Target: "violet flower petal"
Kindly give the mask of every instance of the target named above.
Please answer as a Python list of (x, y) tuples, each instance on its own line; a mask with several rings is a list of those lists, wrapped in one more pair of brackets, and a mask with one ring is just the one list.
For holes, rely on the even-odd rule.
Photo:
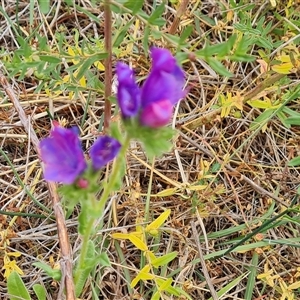
[(58, 126), (56, 126), (51, 132), (50, 137), (43, 139), (40, 143), (40, 148), (41, 158), (44, 163), (44, 178), (49, 181), (60, 182), (66, 184), (72, 184), (79, 175), (83, 173), (87, 166), (78, 136), (73, 129), (68, 129)]
[(140, 106), (140, 91), (138, 86), (135, 81), (133, 70), (127, 65), (123, 63), (119, 62), (116, 67), (118, 81), (117, 98), (118, 102), (123, 118), (135, 117), (139, 110)]
[(173, 110), (173, 104), (168, 100), (162, 100), (160, 101), (154, 102), (150, 104), (144, 109), (142, 111), (140, 117), (140, 123), (144, 126), (150, 127), (152, 128), (156, 128), (164, 126), (168, 124), (171, 118)]
[(95, 171), (103, 167), (110, 161), (114, 159), (117, 155), (121, 147), (121, 145), (118, 140), (108, 136), (101, 136), (95, 141), (90, 150), (90, 156), (92, 161), (92, 165)]
[(152, 67), (151, 71), (142, 88), (141, 93), (141, 105), (143, 109), (148, 105), (154, 102), (163, 100), (164, 99), (168, 99), (173, 105), (177, 103), (185, 94), (183, 90), (184, 82), (184, 74), (182, 69), (180, 68), (175, 59), (172, 55), (171, 52), (165, 49), (155, 48), (151, 48), (152, 63)]

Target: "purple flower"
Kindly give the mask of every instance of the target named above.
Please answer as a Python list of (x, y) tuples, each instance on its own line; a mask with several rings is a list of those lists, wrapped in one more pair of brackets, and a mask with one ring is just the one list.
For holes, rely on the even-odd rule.
[(173, 111), (173, 104), (168, 100), (163, 100), (151, 103), (148, 105), (141, 111), (140, 120), (143, 125), (148, 127), (155, 128), (161, 127), (167, 124), (169, 121)]
[(81, 147), (79, 138), (75, 128), (67, 129), (56, 125), (51, 132), (50, 137), (43, 139), (40, 143), (40, 150), (41, 158), (44, 163), (44, 178), (49, 181), (54, 181), (66, 184), (72, 184), (76, 179), (80, 175), (84, 172), (87, 167), (83, 151)]
[(151, 103), (163, 100), (169, 100), (173, 105), (177, 103), (185, 94), (183, 90), (184, 80), (184, 74), (182, 69), (177, 64), (176, 60), (168, 50), (164, 49), (156, 48), (152, 48), (151, 51), (152, 63), (152, 67), (151, 71), (142, 88), (141, 95), (141, 103), (142, 109)]
[(172, 114), (172, 107), (186, 94), (183, 90), (184, 82), (184, 74), (182, 69), (177, 64), (176, 60), (168, 50), (157, 48), (151, 48), (152, 65), (152, 69), (141, 90), (141, 108), (140, 123), (145, 126), (152, 127), (160, 127), (165, 125), (170, 121)]
[(133, 76), (133, 71), (126, 65), (122, 63), (118, 63), (117, 68), (117, 74), (119, 83), (117, 96), (119, 104), (123, 117), (135, 117), (139, 114), (139, 122), (144, 126), (155, 128), (166, 125), (170, 120), (172, 115), (173, 107), (179, 100), (185, 96), (185, 92), (183, 88), (185, 80), (183, 69), (179, 66), (169, 50), (158, 48), (151, 48), (152, 66), (150, 73), (143, 85), (141, 89), (139, 89)]
[(121, 145), (118, 140), (108, 136), (102, 136), (97, 139), (93, 145), (90, 150), (90, 156), (92, 161), (92, 165), (95, 170), (97, 170), (101, 168), (107, 164), (107, 163), (115, 158), (119, 151), (121, 147)]
[(116, 69), (117, 69), (118, 83), (117, 96), (118, 102), (123, 118), (127, 118), (137, 115), (140, 105), (140, 91), (135, 81), (134, 75), (132, 70), (125, 64), (118, 62)]

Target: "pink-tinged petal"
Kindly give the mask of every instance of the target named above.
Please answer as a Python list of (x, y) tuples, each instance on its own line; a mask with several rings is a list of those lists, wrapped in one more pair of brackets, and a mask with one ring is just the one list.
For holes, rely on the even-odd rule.
[(67, 129), (56, 125), (51, 132), (50, 137), (43, 139), (40, 143), (40, 148), (41, 158), (44, 164), (44, 178), (49, 181), (60, 182), (66, 184), (72, 184), (85, 170), (87, 166), (78, 136), (73, 129)]
[(152, 63), (152, 67), (150, 73), (145, 82), (141, 90), (141, 105), (142, 109), (143, 109), (153, 102), (160, 101), (163, 99), (168, 99), (173, 105), (177, 103), (185, 94), (183, 90), (184, 82), (185, 82), (184, 73), (181, 67), (177, 63), (175, 57), (173, 57), (170, 51), (165, 49), (156, 48), (152, 48), (151, 51)]
[(172, 116), (173, 108), (173, 104), (168, 100), (162, 100), (160, 101), (154, 102), (150, 104), (142, 110), (140, 117), (140, 123), (144, 126), (155, 128), (161, 127), (166, 125), (169, 123)]
[(121, 145), (118, 140), (108, 136), (102, 136), (97, 139), (93, 145), (90, 150), (90, 155), (92, 163), (92, 165), (95, 171), (96, 170), (100, 169), (103, 167), (109, 162), (115, 158), (119, 152)]

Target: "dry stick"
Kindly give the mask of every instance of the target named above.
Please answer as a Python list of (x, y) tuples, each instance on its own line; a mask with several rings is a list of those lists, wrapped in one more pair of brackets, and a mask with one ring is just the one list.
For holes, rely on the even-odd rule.
[(185, 12), (187, 8), (189, 1), (190, 0), (182, 0), (180, 5), (177, 11), (176, 15), (172, 24), (170, 28), (169, 29), (169, 34), (175, 34), (178, 28), (180, 21), (180, 20), (182, 16)]
[[(75, 292), (72, 273), (72, 268), (71, 249), (70, 245), (67, 231), (66, 227), (64, 214), (61, 206), (57, 192), (56, 185), (52, 183), (47, 182), (49, 192), (52, 203), (57, 225), (58, 235), (62, 258), (60, 263), (61, 263), (62, 278), (61, 283), (60, 293), (58, 295), (57, 299), (60, 300), (62, 299), (63, 288), (65, 285), (66, 295), (66, 300), (75, 300)], [(8, 82), (6, 78), (0, 70), (0, 83), (5, 93), (13, 104), (19, 116), (21, 122), (29, 137), (38, 155), (40, 154), (39, 147), (39, 140), (20, 103), (12, 87)]]
[(105, 47), (105, 51), (106, 51), (108, 55), (105, 61), (105, 96), (104, 119), (104, 131), (107, 131), (109, 127), (110, 123), (111, 115), (111, 104), (109, 98), (111, 96), (112, 90), (112, 30), (111, 26), (112, 22), (112, 18), (110, 6), (110, 2), (109, 0), (105, 0), (104, 5), (104, 31)]
[(179, 130), (179, 134), (187, 141), (192, 145), (199, 149), (201, 151), (208, 156), (212, 158), (216, 158), (220, 164), (225, 165), (225, 168), (229, 170), (231, 172), (233, 172), (239, 175), (241, 181), (245, 181), (247, 183), (255, 190), (259, 193), (263, 195), (267, 195), (269, 197), (273, 199), (282, 205), (289, 208), (288, 204), (284, 203), (280, 198), (270, 192), (266, 190), (262, 187), (253, 182), (252, 180), (242, 174), (237, 170), (232, 167), (228, 164), (224, 163), (221, 159), (215, 156), (208, 150), (202, 146), (197, 143), (185, 134), (180, 131)]
[(191, 225), (192, 231), (194, 240), (195, 240), (197, 247), (203, 274), (206, 280), (208, 286), (210, 290), (212, 298), (215, 300), (217, 300), (219, 299), (217, 294), (215, 290), (211, 279), (208, 272), (203, 255), (203, 254), (199, 240), (199, 233), (197, 232), (195, 223), (192, 220)]
[[(286, 76), (286, 74), (278, 74), (276, 73), (268, 78), (264, 81), (248, 92), (243, 96), (243, 103), (245, 103), (250, 100), (257, 96), (260, 92), (264, 91), (267, 88)], [(215, 110), (210, 112), (209, 112), (203, 116), (196, 120), (193, 120), (183, 125), (189, 129), (195, 129), (202, 125), (204, 125), (213, 121), (216, 117), (217, 116), (221, 114), (222, 108), (219, 108)]]

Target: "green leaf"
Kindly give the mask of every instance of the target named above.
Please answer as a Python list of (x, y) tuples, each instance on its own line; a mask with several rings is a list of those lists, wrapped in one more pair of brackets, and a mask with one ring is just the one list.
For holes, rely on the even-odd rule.
[[(221, 290), (217, 292), (218, 297), (221, 298), (226, 294), (232, 289), (240, 283), (242, 279), (246, 277), (249, 273), (244, 273), (235, 279), (224, 287), (220, 289)], [(213, 298), (212, 297), (207, 300), (213, 300)]]
[(61, 278), (61, 271), (58, 269), (53, 269), (48, 265), (46, 263), (40, 262), (36, 262), (32, 264), (34, 265), (33, 266), (37, 267), (41, 269), (50, 277), (57, 281), (59, 281)]
[(50, 10), (50, 0), (39, 0), (38, 3), (39, 1), (39, 5), (40, 11), (44, 14), (48, 14), (48, 13)]
[(282, 109), (283, 112), (291, 116), (292, 117), (296, 117), (300, 119), (300, 113), (295, 111), (291, 109), (286, 106)]
[(276, 115), (282, 123), (286, 128), (290, 128), (291, 126), (291, 124), (289, 124), (286, 122), (287, 118), (284, 112), (282, 111), (278, 111), (276, 114)]
[(174, 251), (175, 252), (172, 252), (157, 258), (151, 261), (151, 263), (154, 267), (158, 268), (158, 267), (167, 265), (170, 262), (178, 256), (178, 252)]
[[(179, 45), (180, 43), (180, 37), (176, 35), (166, 33), (165, 36), (170, 40), (171, 40), (174, 45)], [(159, 30), (158, 33), (161, 33)]]
[(300, 117), (290, 117), (285, 120), (285, 121), (287, 124), (294, 125), (300, 125)]
[(234, 28), (239, 31), (242, 32), (247, 32), (248, 30), (248, 26), (244, 25), (246, 24), (235, 23), (234, 25), (233, 23)]
[(230, 60), (240, 62), (251, 62), (255, 60), (256, 59), (255, 56), (247, 54), (241, 54), (237, 55), (232, 55), (228, 57)]
[(176, 131), (171, 128), (167, 126), (159, 128), (152, 128), (141, 126), (136, 118), (123, 122), (129, 137), (133, 139), (139, 140), (143, 145), (147, 155), (150, 160), (155, 156), (159, 156), (166, 152), (170, 151), (172, 144), (172, 137), (175, 135)]
[(265, 49), (269, 49), (269, 50), (273, 49), (274, 45), (273, 47), (272, 41), (271, 43), (267, 38), (263, 38), (261, 37), (257, 40), (256, 44), (259, 46), (260, 46)]
[(258, 259), (259, 257), (257, 252), (255, 251), (254, 251), (251, 263), (251, 266), (249, 267), (250, 271), (250, 273), (248, 277), (246, 289), (245, 294), (244, 296), (245, 300), (252, 300), (253, 297), (256, 280), (257, 271), (258, 265)]
[[(88, 243), (88, 248), (87, 253), (85, 259), (85, 264), (84, 269), (81, 269), (79, 275), (78, 281), (75, 284), (75, 290), (76, 298), (77, 296), (78, 298), (82, 291), (87, 279), (90, 274), (91, 271), (97, 262), (97, 260), (95, 260), (95, 246), (93, 242), (93, 241), (90, 240)], [(77, 273), (77, 269), (75, 272)]]
[(56, 64), (61, 63), (61, 59), (57, 57), (53, 56), (44, 55), (40, 55), (39, 57), (41, 61), (49, 62), (50, 63), (54, 63)]
[(145, 55), (149, 56), (148, 55), (149, 51), (149, 40), (150, 30), (150, 26), (146, 25), (145, 29), (144, 27), (143, 37), (144, 35), (143, 40), (143, 47)]
[(20, 45), (19, 49), (14, 52), (20, 55), (24, 55), (26, 57), (24, 58), (28, 58), (32, 55), (33, 51), (31, 47), (26, 40), (21, 37), (22, 36), (17, 36), (17, 40)]
[(241, 57), (247, 54), (250, 47), (252, 47), (255, 43), (256, 38), (252, 36), (250, 36), (244, 35), (241, 40), (237, 43), (235, 50), (232, 56)]
[(107, 53), (98, 53), (91, 56), (84, 60), (85, 61), (81, 64), (80, 65), (78, 74), (76, 76), (77, 79), (79, 80), (83, 77), (85, 73), (96, 61), (101, 60), (107, 57)]
[(26, 288), (24, 283), (19, 274), (15, 271), (13, 271), (9, 276), (7, 281), (7, 285), (9, 297), (10, 300), (21, 300), (19, 299), (27, 300), (31, 300), (30, 295)]
[(86, 204), (83, 208), (82, 206), (80, 213), (78, 217), (78, 233), (82, 235), (85, 235), (86, 230), (88, 230), (88, 228), (87, 226), (89, 222), (89, 217), (90, 213), (89, 206), (88, 208)]
[(185, 40), (189, 38), (194, 29), (194, 26), (190, 25), (185, 28), (184, 29), (180, 36), (180, 40), (179, 41), (180, 45), (184, 44)]
[(102, 253), (96, 257), (96, 259), (99, 263), (101, 266), (106, 267), (110, 267), (111, 265), (111, 263), (107, 254), (107, 253), (104, 252)]
[[(76, 10), (81, 12), (85, 14), (86, 15), (97, 24), (101, 24), (99, 23), (103, 20), (86, 9), (82, 7), (79, 5), (75, 4)], [(73, 8), (74, 4), (74, 1), (69, 1), (73, 4), (71, 5)]]
[(125, 4), (124, 6), (132, 11), (133, 16), (134, 15), (143, 7), (144, 1), (145, 0), (128, 0)]
[(294, 167), (299, 166), (300, 166), (300, 156), (296, 157), (289, 161), (288, 166)]
[(124, 39), (128, 31), (128, 29), (133, 23), (135, 19), (134, 18), (124, 26), (122, 28), (120, 31), (116, 31), (116, 32), (113, 38), (113, 46), (114, 48), (118, 48), (120, 45), (120, 44), (124, 42)]
[(187, 299), (191, 299), (190, 297), (186, 295), (183, 291), (176, 287), (174, 287), (171, 285), (172, 281), (170, 277), (166, 283), (166, 280), (159, 278), (154, 279), (159, 286), (161, 290), (162, 285), (164, 285), (164, 290), (171, 294), (176, 296), (180, 296), (180, 294), (185, 295)]
[(267, 109), (256, 118), (250, 125), (249, 129), (251, 130), (255, 130), (264, 126), (269, 120), (269, 119), (272, 115), (274, 111), (273, 109)]
[(38, 299), (39, 300), (46, 300), (46, 292), (44, 287), (40, 284), (35, 284), (33, 287), (33, 289)]
[(145, 150), (149, 159), (151, 159), (155, 156), (160, 156), (164, 153), (170, 151), (172, 144), (171, 140), (175, 132), (172, 128), (168, 127), (162, 127), (164, 128), (155, 129), (147, 128), (143, 128), (142, 133), (138, 138), (143, 144)]
[(148, 22), (153, 25), (158, 25), (154, 23), (156, 22), (155, 21), (159, 18), (160, 18), (165, 9), (165, 3), (161, 3), (154, 11), (150, 16), (148, 19)]
[(207, 63), (217, 72), (221, 75), (227, 77), (231, 77), (232, 75), (232, 73), (227, 70), (221, 62), (214, 58), (210, 57), (206, 59)]

